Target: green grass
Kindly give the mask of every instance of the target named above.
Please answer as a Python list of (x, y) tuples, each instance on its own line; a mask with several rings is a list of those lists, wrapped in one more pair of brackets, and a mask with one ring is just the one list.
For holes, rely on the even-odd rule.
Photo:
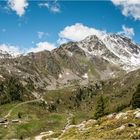
[[(78, 140), (88, 140), (105, 139), (124, 139), (128, 140), (139, 139), (140, 137), (140, 133), (139, 128), (140, 130), (139, 124), (140, 126), (140, 122), (139, 120), (134, 118), (134, 114), (133, 114), (135, 110), (133, 110), (127, 114), (127, 119), (119, 118), (121, 119), (114, 119), (116, 118), (108, 119), (106, 116), (102, 118), (95, 124), (90, 123), (87, 125), (86, 125), (84, 130), (79, 130), (75, 127), (67, 129), (60, 138), (61, 138), (61, 140), (75, 139)], [(133, 123), (137, 125), (133, 127), (128, 127), (127, 125), (129, 123)], [(118, 129), (118, 128), (123, 125), (125, 125), (125, 128), (121, 130), (122, 129)]]
[[(94, 113), (97, 99), (99, 94), (103, 93), (103, 98), (104, 96), (106, 107), (104, 112), (109, 113), (121, 110), (129, 105), (132, 96), (135, 90), (136, 86), (140, 81), (139, 77), (134, 80), (133, 81), (131, 75), (129, 76), (125, 76), (125, 79), (120, 78), (116, 79), (112, 79), (107, 81), (102, 81), (103, 85), (102, 90), (98, 89), (93, 85), (90, 87), (82, 87), (83, 94), (81, 93), (82, 98), (79, 99), (80, 92), (78, 88), (80, 86), (75, 86), (67, 87), (62, 89), (46, 91), (43, 95), (49, 105), (52, 104), (56, 106), (56, 110), (51, 112), (47, 112), (47, 108), (38, 103), (32, 103), (26, 104), (19, 106), (13, 110), (9, 119), (10, 123), (12, 119), (18, 119), (18, 113), (21, 113), (21, 124), (12, 124), (8, 125), (8, 128), (4, 128), (4, 126), (0, 125), (0, 139), (7, 139), (25, 137), (33, 137), (41, 132), (51, 130), (59, 132), (66, 124), (66, 120), (70, 112), (74, 115), (76, 123), (77, 124), (83, 121), (94, 117)], [(105, 124), (109, 129), (103, 133), (99, 133), (102, 135), (98, 137), (100, 137), (105, 134), (105, 137), (109, 138), (109, 134), (113, 135), (113, 133), (116, 135), (114, 131), (110, 131), (115, 127), (120, 125), (126, 122), (115, 122), (116, 124), (110, 122), (109, 124)], [(13, 107), (20, 102), (6, 104), (0, 106), (0, 117), (5, 116), (12, 107)], [(87, 138), (92, 138), (89, 136), (94, 136), (94, 128), (91, 133), (90, 129), (86, 134), (85, 134)], [(130, 121), (137, 123), (135, 119)], [(126, 131), (130, 131), (128, 128)], [(125, 132), (126, 134), (129, 132)], [(84, 133), (83, 136), (84, 139)], [(119, 134), (122, 135), (124, 134)]]
[[(3, 128), (5, 127), (2, 125), (0, 125), (0, 139), (4, 139), (19, 138), (22, 136), (23, 138), (27, 137), (31, 137), (36, 135), (43, 131), (56, 130), (58, 130), (63, 129), (66, 123), (66, 114), (53, 113), (49, 113), (48, 111), (38, 104), (36, 103), (32, 104), (25, 104), (18, 107), (14, 109), (11, 115), (8, 119), (11, 122), (12, 119), (17, 119), (18, 117), (18, 112), (20, 112), (22, 113), (20, 121), (21, 121), (21, 123), (9, 124), (7, 128)], [(6, 109), (8, 109), (4, 111), (7, 112), (12, 108), (8, 106), (10, 105), (3, 105), (3, 108)], [(0, 111), (3, 110), (1, 107), (0, 110)], [(15, 104), (11, 105), (14, 106), (14, 105)]]
[(12, 107), (19, 103), (20, 102), (15, 103), (17, 102), (13, 103), (10, 103), (2, 105), (0, 105), (0, 117), (1, 117), (5, 116)]

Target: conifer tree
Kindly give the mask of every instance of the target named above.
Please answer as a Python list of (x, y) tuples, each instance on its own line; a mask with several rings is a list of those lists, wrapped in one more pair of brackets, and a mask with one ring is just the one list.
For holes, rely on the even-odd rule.
[(97, 101), (97, 105), (95, 110), (95, 114), (94, 115), (95, 119), (97, 119), (101, 117), (105, 114), (104, 111), (105, 107), (104, 102), (104, 98), (101, 96), (103, 95), (99, 96), (98, 100)]
[(134, 108), (140, 108), (140, 84), (139, 84), (136, 91), (133, 95), (131, 103), (132, 104), (132, 108), (136, 109)]

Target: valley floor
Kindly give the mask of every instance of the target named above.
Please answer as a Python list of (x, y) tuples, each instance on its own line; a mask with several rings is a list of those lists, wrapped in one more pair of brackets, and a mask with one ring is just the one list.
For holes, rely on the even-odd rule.
[[(121, 111), (123, 112), (114, 113), (104, 116), (97, 120), (91, 119), (86, 116), (84, 116), (80, 119), (76, 114), (68, 113), (49, 113), (41, 106), (40, 106), (38, 102), (30, 102), (26, 104), (22, 103), (20, 107), (21, 103), (11, 104), (9, 104), (1, 106), (0, 110), (2, 113), (0, 117), (4, 116), (10, 113), (8, 112), (10, 111), (11, 112), (9, 116), (7, 116), (8, 122), (10, 123), (6, 124), (0, 124), (0, 139), (9, 139), (13, 138), (17, 139), (36, 140), (86, 140), (109, 139), (128, 139), (126, 140), (133, 139), (140, 139), (140, 109)], [(20, 115), (21, 118), (18, 118), (18, 113), (20, 112), (21, 116)], [(82, 113), (78, 112), (76, 113), (78, 113), (82, 115)], [(12, 112), (9, 110), (13, 109), (12, 110)]]

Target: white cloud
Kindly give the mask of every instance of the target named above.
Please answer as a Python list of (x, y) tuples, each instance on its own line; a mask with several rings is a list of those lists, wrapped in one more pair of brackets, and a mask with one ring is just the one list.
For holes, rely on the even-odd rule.
[(92, 35), (97, 35), (99, 37), (105, 34), (106, 32), (107, 31), (96, 30), (98, 29), (88, 27), (83, 25), (84, 24), (78, 23), (75, 24), (70, 26), (65, 27), (64, 30), (62, 30), (59, 34), (60, 39), (57, 41), (61, 42), (61, 40), (66, 42), (66, 40), (77, 41), (83, 40), (85, 37)]
[(46, 41), (47, 42), (40, 42), (36, 44), (36, 47), (28, 49), (23, 49), (25, 50), (20, 49), (20, 47), (8, 44), (0, 44), (0, 51), (1, 49), (4, 53), (8, 53), (12, 55), (13, 56), (17, 56), (22, 54), (26, 54), (30, 52), (36, 52), (34, 53), (46, 50), (50, 51), (56, 48), (55, 44), (50, 43)]
[(134, 30), (135, 29), (127, 27), (124, 25), (122, 25), (122, 31), (121, 31), (117, 33), (125, 36), (129, 38), (131, 38), (135, 35)]
[(40, 3), (38, 4), (40, 8), (41, 7), (45, 7), (49, 8), (49, 3), (45, 2), (46, 3)]
[(19, 48), (19, 47), (7, 44), (0, 44), (0, 50), (3, 50), (1, 51), (6, 52), (12, 55), (12, 56), (16, 56), (22, 54), (23, 53)]
[(30, 52), (38, 52), (46, 50), (50, 51), (56, 48), (55, 45), (46, 41), (47, 42), (41, 42), (37, 43), (35, 48), (32, 48), (27, 51), (27, 53)]
[(55, 13), (59, 13), (60, 11), (60, 6), (57, 4), (55, 4), (51, 6), (50, 9), (51, 11)]
[(58, 13), (62, 10), (60, 10), (60, 5), (56, 2), (58, 1), (51, 2), (51, 0), (49, 4), (48, 2), (43, 3), (39, 3), (39, 7), (45, 7), (46, 8), (50, 11), (54, 13)]
[(112, 1), (114, 5), (119, 6), (120, 6), (122, 10), (122, 14), (125, 16), (130, 16), (134, 18), (136, 20), (140, 20), (140, 0), (110, 0)]
[(63, 38), (59, 38), (57, 41), (58, 46), (59, 45), (64, 44), (68, 42), (68, 39)]
[(41, 31), (37, 32), (38, 36), (39, 40), (40, 39), (46, 34), (43, 32), (39, 32)]
[(11, 10), (15, 11), (17, 15), (21, 17), (22, 16), (25, 14), (25, 10), (28, 6), (28, 4), (27, 0), (8, 0), (8, 6), (9, 6)]

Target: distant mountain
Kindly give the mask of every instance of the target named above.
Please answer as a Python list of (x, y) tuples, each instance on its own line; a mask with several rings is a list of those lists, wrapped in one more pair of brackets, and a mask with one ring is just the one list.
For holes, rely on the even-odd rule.
[(0, 59), (5, 58), (11, 58), (12, 56), (12, 55), (5, 51), (1, 50), (0, 51)]
[(50, 89), (55, 89), (59, 87), (62, 87), (79, 83), (82, 85), (89, 83), (90, 81), (95, 82), (99, 80), (104, 80), (117, 77), (123, 74), (140, 68), (140, 46), (136, 44), (128, 38), (115, 34), (110, 34), (99, 37), (94, 35), (86, 37), (85, 39), (79, 42), (71, 42), (64, 44), (57, 48), (51, 51), (44, 51), (36, 53), (30, 53), (24, 56), (22, 55), (14, 58), (9, 54), (5, 52), (0, 51), (0, 74), (2, 78), (6, 75), (15, 75), (21, 78), (21, 80), (28, 84), (28, 81), (32, 81), (33, 85), (36, 87)]
[(88, 37), (84, 40), (80, 42), (79, 41), (79, 46), (88, 54), (95, 55), (99, 56), (108, 61), (111, 63), (118, 65), (125, 70), (130, 71), (137, 69), (140, 67), (140, 46), (136, 44), (130, 39), (126, 37), (120, 35), (114, 34), (109, 34), (98, 38), (99, 37), (94, 36), (90, 36)]

